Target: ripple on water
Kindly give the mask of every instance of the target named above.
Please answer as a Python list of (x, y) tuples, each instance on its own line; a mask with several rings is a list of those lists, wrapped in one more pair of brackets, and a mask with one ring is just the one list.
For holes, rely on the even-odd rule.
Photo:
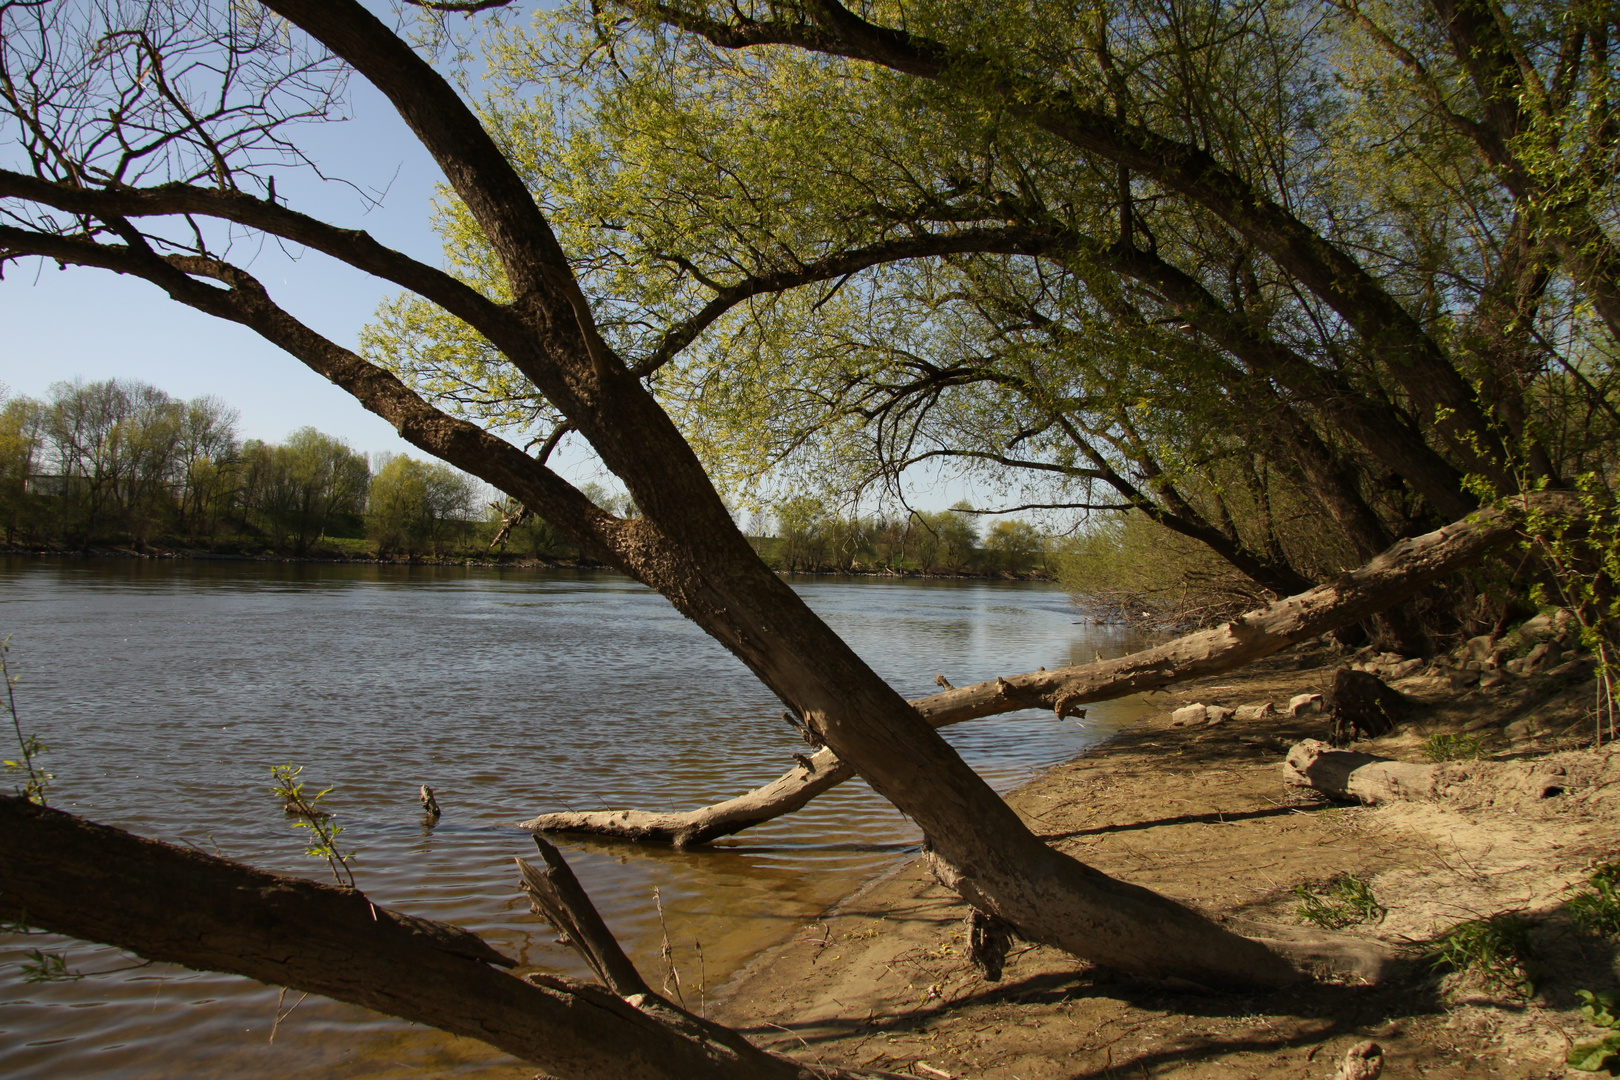
[[(470, 928), (525, 964), (583, 976), (584, 969), (531, 914), (516, 888), (512, 859), (534, 849), (511, 823), (549, 809), (686, 808), (730, 796), (776, 777), (802, 745), (779, 717), (781, 707), (739, 663), (653, 593), (615, 574), (244, 563), (0, 559), (0, 634), (11, 633), (24, 724), (50, 746), (56, 805), (87, 817), (283, 872), (318, 873), (267, 790), (270, 764), (301, 762), (342, 823), (361, 886), (379, 902)], [(193, 1076), (228, 1072), (240, 1077), (395, 1077), (430, 1069), (447, 1076), (528, 1077), (533, 1072), (486, 1047), (323, 999), (285, 994), (245, 979), (135, 962), (113, 949), (39, 936), (0, 935), (0, 1072), (12, 1078)], [(910, 823), (857, 780), (827, 793), (801, 812), (696, 852), (577, 839), (560, 844), (613, 931), (655, 983), (666, 933), (689, 1005), (869, 876), (916, 847)], [(1038, 584), (804, 579), (792, 584), (903, 695), (930, 694), (936, 672), (958, 683), (1125, 652), (1139, 644), (1114, 628), (1075, 624), (1062, 593)], [(1094, 706), (1086, 723), (1021, 713), (946, 729), (963, 756), (1001, 791), (1094, 743), (1140, 708), (1128, 702)], [(75, 971), (100, 974), (72, 983), (26, 984), (20, 966), (33, 949), (65, 949)], [(421, 782), (433, 785), (446, 816), (425, 829), (415, 799)]]

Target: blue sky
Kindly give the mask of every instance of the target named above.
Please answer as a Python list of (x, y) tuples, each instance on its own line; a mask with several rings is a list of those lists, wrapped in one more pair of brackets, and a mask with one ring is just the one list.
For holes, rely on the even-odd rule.
[[(278, 440), (305, 423), (346, 438), (363, 451), (409, 449), (386, 422), (366, 412), (351, 397), (251, 332), (173, 303), (155, 286), (98, 270), (35, 264), (10, 267), (0, 288), (0, 379), (14, 392), (39, 396), (57, 379), (139, 378), (181, 398), (214, 394), (241, 411), (243, 437)], [(355, 120), (304, 128), (298, 139), (327, 174), (383, 194), (381, 206), (372, 209), (355, 189), (306, 174), (277, 175), (278, 192), (292, 205), (336, 224), (366, 229), (381, 241), (437, 265), (440, 248), (428, 224), (437, 169), (380, 95), (357, 79), (350, 84)], [(272, 244), (233, 252), (286, 308), (321, 332), (350, 346), (387, 291), (385, 285), (316, 253), (295, 251), (296, 260)]]
[[(0, 383), (11, 393), (41, 397), (55, 380), (133, 379), (150, 383), (179, 398), (215, 395), (239, 411), (241, 437), (277, 441), (304, 424), (345, 439), (359, 451), (422, 454), (345, 393), (248, 330), (175, 304), (153, 285), (98, 270), (36, 262), (10, 265), (0, 288)], [(306, 126), (297, 141), (328, 176), (346, 180), (323, 181), (307, 172), (276, 172), (277, 191), (287, 204), (337, 225), (364, 229), (380, 241), (432, 265), (440, 262), (440, 245), (430, 226), (432, 196), (442, 174), (383, 97), (361, 79), (349, 83), (350, 121)], [(351, 347), (391, 287), (321, 255), (267, 244), (238, 247), (231, 256), (257, 276), (288, 311), (333, 340)], [(616, 487), (585, 448), (564, 446), (552, 463), (575, 482), (595, 479)], [(939, 509), (972, 493), (955, 483), (937, 484), (920, 478), (912, 493), (914, 506)]]

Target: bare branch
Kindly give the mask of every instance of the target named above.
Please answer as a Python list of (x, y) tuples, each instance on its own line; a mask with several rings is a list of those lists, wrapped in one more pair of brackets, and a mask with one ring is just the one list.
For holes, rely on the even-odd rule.
[(1019, 226), (891, 239), (821, 258), (795, 268), (753, 275), (733, 285), (716, 289), (717, 295), (696, 314), (667, 331), (654, 349), (632, 369), (639, 376), (646, 376), (670, 361), (706, 328), (738, 304), (754, 296), (783, 291), (806, 284), (840, 278), (885, 263), (955, 254), (988, 253), (1038, 255), (1060, 246), (1061, 238), (1049, 233)]

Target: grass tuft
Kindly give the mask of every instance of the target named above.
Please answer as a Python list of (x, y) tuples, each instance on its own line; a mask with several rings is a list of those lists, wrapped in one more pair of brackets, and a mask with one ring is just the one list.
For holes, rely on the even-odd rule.
[(1302, 901), (1295, 913), (1299, 919), (1327, 929), (1339, 929), (1359, 923), (1378, 922), (1387, 910), (1376, 900), (1366, 880), (1351, 875), (1338, 875), (1317, 891), (1303, 884), (1293, 890)]
[(1478, 970), (1492, 983), (1527, 994), (1534, 990), (1535, 952), (1529, 940), (1529, 925), (1518, 912), (1504, 912), (1489, 917), (1460, 923), (1430, 941), (1429, 962), (1434, 968), (1455, 971)]
[(1432, 735), (1425, 743), (1421, 751), (1427, 760), (1434, 763), (1461, 760), (1479, 760), (1485, 755), (1484, 742), (1481, 736), (1456, 733), (1447, 733)]

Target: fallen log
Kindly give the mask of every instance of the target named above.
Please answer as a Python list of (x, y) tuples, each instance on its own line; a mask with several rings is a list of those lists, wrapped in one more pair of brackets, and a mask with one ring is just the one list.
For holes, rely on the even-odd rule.
[[(0, 798), (0, 920), (116, 946), (148, 959), (233, 974), (320, 994), (485, 1042), (558, 1076), (583, 1080), (796, 1080), (893, 1076), (806, 1066), (755, 1047), (736, 1032), (687, 1012), (644, 988), (626, 999), (594, 985), (540, 974), (514, 975), (514, 962), (470, 931), (377, 906), (358, 890), (269, 873), (221, 858), (140, 837), (10, 796)], [(592, 926), (580, 932), (617, 985), (634, 989), (641, 981), (615, 944), (609, 949)], [(576, 886), (551, 891), (560, 917), (584, 928), (596, 914)]]
[[(1399, 541), (1362, 566), (1329, 583), (1243, 615), (1224, 625), (1115, 659), (989, 680), (909, 702), (931, 726), (940, 727), (1023, 709), (1052, 709), (1061, 720), (1087, 703), (1110, 700), (1232, 670), (1306, 640), (1361, 621), (1401, 601), (1430, 584), (1507, 546), (1516, 537), (1516, 511), (1568, 509), (1576, 504), (1567, 493), (1545, 492), (1515, 498), (1510, 508), (1492, 507), (1428, 534)], [(534, 832), (574, 832), (686, 846), (704, 843), (796, 811), (821, 793), (853, 777), (856, 772), (829, 749), (822, 748), (773, 782), (733, 799), (688, 811), (660, 812), (635, 809), (544, 813), (519, 824)]]
[(1309, 787), (1335, 799), (1373, 804), (1402, 800), (1435, 798), (1440, 770), (1437, 766), (1396, 761), (1364, 753), (1338, 749), (1323, 741), (1307, 738), (1289, 749), (1284, 768), (1284, 783), (1296, 786)]

